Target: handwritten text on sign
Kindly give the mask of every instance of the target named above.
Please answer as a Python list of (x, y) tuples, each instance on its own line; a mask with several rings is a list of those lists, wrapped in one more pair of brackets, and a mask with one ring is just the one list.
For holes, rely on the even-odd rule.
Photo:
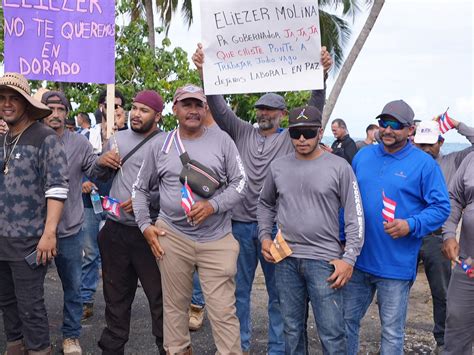
[(115, 60), (115, 4), (114, 0), (3, 0), (5, 39), (5, 70), (19, 72), (30, 79), (72, 82), (115, 83), (115, 72), (114, 68)]
[(204, 83), (206, 94), (216, 94), (323, 89), (323, 69), (320, 63), (320, 53), (321, 47), (318, 5), (316, 0), (291, 1), (285, 0), (250, 0), (229, 1), (201, 0), (202, 34), (205, 55), (204, 72)]

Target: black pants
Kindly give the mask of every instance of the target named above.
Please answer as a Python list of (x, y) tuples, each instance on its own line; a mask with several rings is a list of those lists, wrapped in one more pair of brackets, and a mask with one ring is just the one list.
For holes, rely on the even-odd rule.
[(98, 236), (99, 248), (102, 262), (104, 298), (106, 303), (105, 316), (107, 327), (103, 330), (98, 346), (103, 350), (103, 354), (124, 354), (124, 347), (129, 338), (131, 308), (136, 292), (138, 279), (139, 279), (148, 300), (152, 318), (152, 333), (156, 338), (156, 342), (160, 353), (164, 353), (163, 346), (163, 314), (162, 293), (160, 272), (156, 260), (139, 228), (124, 225), (108, 219)]
[(442, 253), (442, 247), (443, 245), (442, 236), (433, 234), (423, 238), (423, 243), (418, 257), (423, 261), (425, 272), (431, 291), (433, 306), (434, 325), (433, 334), (438, 345), (444, 345), (444, 339), (446, 315), (446, 299), (448, 286), (451, 275), (451, 264), (450, 260), (446, 259)]

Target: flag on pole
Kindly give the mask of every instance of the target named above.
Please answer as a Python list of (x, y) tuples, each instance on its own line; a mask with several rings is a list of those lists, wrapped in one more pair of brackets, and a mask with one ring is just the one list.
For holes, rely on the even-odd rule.
[(390, 199), (386, 197), (384, 191), (382, 191), (383, 201), (383, 205), (384, 207), (382, 211), (382, 217), (388, 222), (393, 222), (395, 218), (395, 211), (397, 203), (393, 200)]
[(438, 122), (440, 131), (442, 134), (446, 133), (446, 132), (455, 127), (454, 124), (449, 116), (448, 117), (447, 110), (446, 112), (442, 114), (439, 118)]
[(120, 217), (120, 201), (119, 201), (108, 196), (104, 196), (103, 198), (102, 205), (104, 210), (110, 212), (114, 215), (118, 217)]
[(191, 210), (192, 207), (195, 202), (193, 196), (192, 191), (187, 182), (187, 178), (186, 176), (185, 181), (185, 182), (181, 190), (181, 205), (187, 216)]

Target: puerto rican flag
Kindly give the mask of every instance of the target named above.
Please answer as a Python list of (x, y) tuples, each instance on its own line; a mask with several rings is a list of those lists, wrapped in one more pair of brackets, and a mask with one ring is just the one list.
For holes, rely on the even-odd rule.
[(393, 200), (390, 199), (386, 197), (384, 191), (382, 191), (383, 203), (384, 207), (382, 211), (382, 218), (388, 222), (393, 222), (395, 218), (395, 211), (397, 203)]
[(108, 196), (104, 196), (103, 198), (102, 205), (104, 210), (110, 212), (114, 215), (118, 217), (120, 217), (120, 201), (119, 201)]
[(450, 130), (450, 129), (454, 128), (454, 125), (452, 121), (448, 115), (446, 111), (445, 113), (440, 116), (438, 121), (439, 125), (440, 132), (443, 134)]
[(187, 177), (183, 186), (181, 190), (181, 205), (187, 216), (191, 210), (192, 207), (195, 202), (193, 196), (192, 191), (187, 182)]

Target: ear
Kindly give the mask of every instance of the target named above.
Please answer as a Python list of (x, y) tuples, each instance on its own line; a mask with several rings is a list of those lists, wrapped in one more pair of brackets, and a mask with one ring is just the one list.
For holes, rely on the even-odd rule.
[(162, 119), (162, 114), (163, 113), (159, 112), (155, 114), (155, 123), (159, 124)]
[(172, 108), (173, 114), (176, 115), (177, 110), (176, 105), (175, 103)]

